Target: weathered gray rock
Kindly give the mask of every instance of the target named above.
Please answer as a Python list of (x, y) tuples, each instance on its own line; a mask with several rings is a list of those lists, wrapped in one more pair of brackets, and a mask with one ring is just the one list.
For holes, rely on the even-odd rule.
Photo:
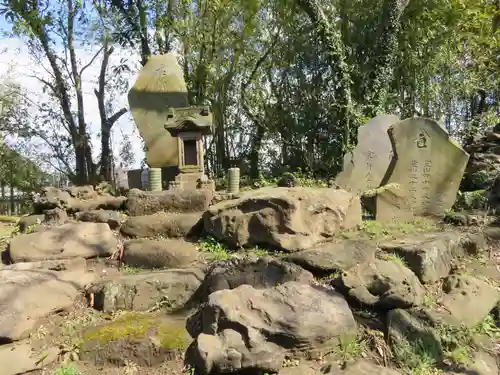
[(425, 291), (415, 274), (398, 261), (390, 260), (381, 260), (377, 259), (372, 262), (359, 265), (343, 273), (341, 279), (343, 286), (347, 291), (348, 295), (365, 305), (388, 309), (399, 308), (405, 308), (420, 305)]
[(201, 283), (205, 275), (201, 269), (197, 268), (189, 269), (175, 269), (160, 271), (147, 272), (103, 280), (91, 286), (86, 290), (89, 297), (93, 294), (94, 304), (94, 308), (107, 312), (113, 312), (119, 310), (127, 310), (144, 311), (153, 308), (162, 302), (164, 307), (174, 310), (181, 308), (188, 302)]
[(410, 236), (401, 240), (390, 241), (379, 244), (380, 248), (387, 252), (395, 253), (404, 258), (409, 267), (419, 278), (424, 283), (432, 283), (448, 275), (452, 265), (452, 261), (458, 256), (465, 255), (466, 251), (471, 251), (481, 246), (481, 236), (468, 236), (464, 234), (452, 231), (441, 232), (421, 234)]
[(54, 311), (71, 307), (75, 299), (80, 293), (80, 289), (89, 283), (95, 280), (98, 275), (86, 271), (85, 263), (79, 260), (73, 262), (60, 262), (59, 266), (51, 262), (38, 262), (34, 264), (16, 264), (0, 269), (0, 318), (0, 338), (15, 341), (26, 337), (31, 330), (35, 327), (38, 321)]
[(21, 217), (19, 221), (18, 222), (18, 226), (21, 233), (24, 233), (30, 229), (31, 229), (40, 225), (44, 222), (45, 218), (45, 214), (40, 214), (42, 215), (32, 215)]
[(50, 260), (79, 257), (88, 258), (108, 256), (116, 250), (118, 242), (107, 224), (97, 223), (68, 223), (63, 225), (35, 233), (23, 234), (15, 237), (11, 240), (9, 249), (10, 257), (14, 263), (19, 262), (28, 262), (44, 260)]
[(271, 288), (284, 283), (293, 281), (306, 284), (311, 283), (314, 279), (311, 273), (292, 263), (282, 261), (268, 257), (257, 258), (259, 259), (221, 261), (213, 264), (208, 271), (199, 291), (200, 302), (207, 301), (210, 294), (220, 290), (233, 289), (245, 284), (257, 289)]
[(69, 207), (74, 200), (68, 192), (54, 187), (44, 187), (39, 194), (32, 196), (35, 214), (42, 214), (45, 210), (57, 208), (65, 208)]
[(53, 208), (55, 209), (45, 210), (44, 220), (44, 224), (45, 223), (51, 226), (63, 225), (69, 221), (69, 218), (67, 214), (66, 210), (59, 208)]
[[(389, 343), (395, 356), (395, 360), (407, 362), (408, 351), (415, 352), (420, 347), (425, 347), (428, 355), (432, 356), (431, 359), (438, 363), (443, 359), (443, 348), (439, 337), (432, 327), (430, 318), (421, 312), (414, 310), (408, 310), (396, 309), (388, 312), (387, 316), (387, 320)], [(412, 366), (416, 367), (421, 364), (412, 362)]]
[(313, 357), (323, 350), (328, 350), (337, 345), (341, 336), (356, 335), (357, 326), (352, 314), (344, 298), (333, 290), (296, 282), (289, 282), (271, 289), (258, 290), (246, 284), (235, 289), (218, 291), (210, 295), (208, 303), (203, 307), (202, 318), (202, 332), (187, 353), (189, 362), (195, 365), (197, 373), (204, 375), (212, 372), (230, 374), (238, 371), (277, 372), (286, 354), (292, 358), (300, 353), (308, 353)]
[(368, 261), (374, 260), (375, 256), (376, 245), (370, 241), (362, 240), (344, 240), (339, 242), (323, 244), (313, 248), (297, 252), (283, 259), (294, 263), (302, 267), (319, 276), (323, 276), (339, 270), (348, 270), (360, 263), (364, 263)]
[(121, 213), (117, 211), (111, 210), (90, 210), (92, 211), (77, 212), (75, 216), (77, 220), (85, 222), (103, 223), (107, 223), (111, 229), (115, 229), (120, 227), (123, 218)]
[(445, 279), (443, 286), (444, 295), (441, 302), (455, 319), (460, 323), (473, 328), (485, 318), (500, 300), (500, 292), (493, 286), (483, 281), (471, 276), (457, 275), (452, 275)]
[(489, 354), (482, 351), (477, 352), (473, 353), (471, 363), (460, 367), (463, 368), (458, 372), (451, 372), (445, 375), (461, 375), (465, 374), (482, 375), (500, 375), (500, 362), (493, 356)]
[(352, 153), (346, 153), (344, 157), (343, 170), (337, 177), (335, 183), (341, 188), (350, 191), (354, 194), (360, 195), (365, 191), (379, 187), (392, 159), (392, 146), (387, 131), (390, 126), (400, 121), (396, 115), (380, 115), (375, 117), (363, 126), (358, 127), (358, 143)]
[(139, 216), (150, 215), (161, 212), (172, 213), (184, 213), (199, 212), (207, 210), (213, 197), (213, 191), (203, 189), (191, 190), (170, 190), (155, 192), (148, 192), (135, 189), (130, 190), (126, 204), (126, 207), (130, 216)]
[(204, 215), (204, 229), (216, 238), (225, 242), (234, 247), (248, 247), (259, 246), (277, 248), (289, 251), (296, 251), (309, 248), (321, 242), (334, 237), (342, 229), (349, 229), (361, 223), (361, 208), (359, 199), (346, 191), (327, 188), (307, 188), (303, 187), (289, 188), (276, 188), (270, 187), (243, 193), (239, 199), (219, 203), (211, 207)]
[(124, 243), (124, 256), (123, 260), (125, 264), (145, 268), (172, 268), (183, 267), (195, 261), (198, 257), (198, 248), (193, 244), (185, 241), (172, 239), (168, 240), (159, 240), (139, 239), (137, 240), (131, 240)]
[(125, 235), (133, 237), (141, 237), (139, 238), (161, 236), (173, 238), (182, 237), (189, 237), (197, 235), (202, 229), (202, 213), (185, 213), (171, 214), (159, 213), (151, 215), (129, 217), (125, 223), (121, 226), (121, 232)]
[[(49, 365), (57, 360), (59, 353), (59, 348), (55, 347), (42, 348), (37, 350), (33, 349), (28, 340), (20, 342), (0, 346), (0, 362), (2, 365), (2, 375), (16, 375), (29, 373), (35, 370), (40, 370), (45, 366)], [(39, 360), (43, 357), (45, 357), (42, 362)]]

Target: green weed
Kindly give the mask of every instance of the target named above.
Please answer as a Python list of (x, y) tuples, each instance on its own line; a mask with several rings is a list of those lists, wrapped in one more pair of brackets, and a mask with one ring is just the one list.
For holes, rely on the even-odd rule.
[(72, 366), (63, 366), (65, 367), (61, 367), (55, 371), (54, 375), (84, 375), (79, 370)]
[(226, 260), (232, 257), (230, 253), (228, 248), (227, 250), (225, 245), (219, 242), (215, 238), (209, 237), (200, 242), (200, 246), (201, 250), (207, 253), (215, 260)]

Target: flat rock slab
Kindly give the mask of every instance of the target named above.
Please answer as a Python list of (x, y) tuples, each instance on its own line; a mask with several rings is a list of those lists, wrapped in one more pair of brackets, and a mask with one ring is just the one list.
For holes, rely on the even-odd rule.
[(227, 373), (249, 370), (268, 372), (278, 372), (286, 354), (308, 353), (314, 357), (322, 350), (328, 350), (337, 345), (341, 336), (356, 335), (357, 325), (347, 303), (341, 295), (332, 290), (296, 282), (289, 282), (270, 289), (256, 289), (248, 285), (243, 285), (235, 289), (219, 291), (211, 294), (207, 303), (202, 309), (203, 333), (198, 336), (187, 358), (195, 365), (197, 373), (207, 374), (212, 371), (216, 373), (222, 369)]
[(371, 260), (374, 260), (375, 256), (376, 245), (370, 241), (360, 240), (347, 240), (334, 243), (326, 243), (313, 248), (297, 252), (283, 259), (296, 264), (319, 276), (324, 276), (340, 270), (348, 270), (360, 263), (364, 263)]
[(162, 271), (153, 271), (130, 275), (123, 275), (119, 277), (103, 280), (87, 288), (87, 295), (93, 295), (94, 301), (94, 308), (109, 313), (121, 310), (132, 311), (145, 311), (155, 307), (161, 302), (163, 302), (163, 306), (169, 309), (174, 310), (181, 308), (189, 301), (204, 279), (205, 273), (199, 268), (191, 268), (187, 269), (174, 269)]
[(39, 320), (45, 317), (54, 311), (71, 307), (75, 299), (86, 285), (94, 281), (98, 275), (87, 272), (85, 268), (77, 267), (77, 263), (72, 264), (67, 262), (66, 266), (71, 269), (58, 271), (52, 270), (56, 265), (39, 263), (37, 267), (15, 265), (0, 269), (0, 313), (0, 338), (15, 341), (25, 337), (35, 326)]
[(186, 213), (199, 212), (207, 210), (213, 198), (213, 192), (205, 189), (189, 190), (171, 190), (155, 192), (143, 191), (136, 189), (130, 190), (126, 204), (126, 207), (130, 216), (139, 216), (150, 215), (161, 212), (170, 213)]
[(380, 115), (375, 117), (362, 126), (358, 127), (358, 143), (352, 153), (347, 153), (344, 158), (343, 170), (337, 177), (335, 181), (336, 185), (357, 195), (361, 195), (364, 191), (376, 188), (379, 186), (385, 175), (392, 159), (393, 154), (391, 142), (387, 133), (390, 126), (400, 121), (398, 117), (394, 115)]
[(432, 283), (449, 274), (453, 260), (460, 255), (464, 255), (466, 250), (463, 246), (470, 246), (465, 241), (467, 237), (458, 232), (450, 231), (443, 232), (429, 233), (410, 236), (402, 240), (388, 241), (378, 245), (384, 251), (397, 254), (403, 258), (410, 268), (419, 278), (424, 283)]
[(181, 240), (174, 239), (162, 240), (139, 239), (137, 240), (131, 240), (124, 243), (124, 255), (123, 262), (128, 265), (151, 269), (156, 268), (173, 268), (182, 267), (194, 262), (198, 257), (199, 253), (197, 248), (194, 244)]
[[(59, 349), (55, 347), (52, 347), (41, 350), (33, 351), (28, 341), (24, 341), (16, 343), (0, 346), (0, 363), (2, 364), (1, 375), (16, 375), (28, 373), (35, 370), (41, 370), (45, 366), (51, 364), (57, 360), (59, 353)], [(42, 357), (44, 361), (40, 361)]]
[[(453, 206), (468, 160), (469, 156), (457, 143), (450, 139), (449, 135), (443, 127), (435, 121), (424, 118), (410, 118), (389, 127), (388, 133), (393, 147), (394, 154), (383, 184), (396, 183), (411, 195), (410, 202), (414, 216), (437, 215), (442, 215)], [(377, 210), (385, 210), (383, 201), (377, 201)]]
[(107, 223), (111, 229), (115, 229), (119, 227), (124, 218), (119, 211), (111, 210), (92, 210), (88, 211), (78, 212), (75, 216), (77, 220), (84, 222)]
[(186, 213), (169, 214), (161, 213), (150, 215), (129, 217), (125, 223), (121, 226), (121, 233), (128, 236), (141, 238), (150, 237), (161, 236), (173, 238), (182, 237), (188, 237), (196, 235), (202, 228), (202, 212)]
[(364, 305), (373, 306), (386, 309), (401, 308), (407, 308), (420, 305), (425, 291), (415, 274), (401, 263), (394, 260), (381, 260), (377, 259), (372, 262), (358, 265), (342, 274), (341, 279), (342, 285), (349, 295)]
[(457, 275), (452, 275), (447, 278), (443, 284), (443, 290), (445, 293), (442, 298), (442, 304), (458, 322), (472, 328), (481, 322), (493, 309), (500, 299), (500, 293), (498, 289), (484, 281), (478, 279), (471, 276)]
[(233, 247), (246, 247), (261, 246), (281, 249), (287, 251), (297, 251), (306, 249), (331, 238), (338, 234), (340, 230), (355, 227), (361, 223), (361, 207), (359, 198), (346, 191), (327, 188), (308, 188), (304, 187), (286, 188), (279, 188), (269, 187), (243, 193), (239, 199), (222, 202), (212, 206), (204, 213), (204, 228), (209, 234)]
[(79, 257), (84, 258), (103, 257), (108, 256), (116, 250), (118, 242), (108, 225), (103, 223), (68, 223), (61, 226), (48, 229), (40, 232), (20, 235), (13, 238), (10, 244), (10, 257), (14, 263), (19, 262), (30, 262), (44, 260), (50, 260)]

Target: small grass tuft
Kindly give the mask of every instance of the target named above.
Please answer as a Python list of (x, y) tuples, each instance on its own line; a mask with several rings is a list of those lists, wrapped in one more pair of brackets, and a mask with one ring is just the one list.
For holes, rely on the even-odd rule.
[(409, 375), (432, 375), (437, 374), (436, 369), (438, 354), (434, 345), (429, 345), (422, 340), (410, 341), (402, 341), (392, 348), (394, 360), (400, 367), (404, 374)]
[(54, 374), (55, 375), (85, 375), (79, 371), (79, 370), (72, 366), (65, 366), (57, 369), (56, 370)]
[(338, 345), (334, 351), (335, 356), (340, 360), (345, 362), (353, 360), (358, 359), (364, 356), (368, 350), (368, 347), (366, 339), (358, 336), (350, 335), (345, 335), (340, 337)]
[(208, 237), (200, 242), (200, 249), (205, 252), (209, 254), (214, 260), (226, 260), (232, 257), (231, 256), (229, 249), (223, 244), (218, 241), (212, 237)]
[(397, 254), (393, 254), (385, 253), (383, 254), (381, 254), (380, 257), (383, 260), (390, 261), (401, 264), (403, 266), (407, 267), (407, 264), (405, 259), (401, 256)]
[(124, 264), (122, 268), (123, 272), (128, 275), (133, 275), (138, 274), (144, 271), (144, 269), (140, 267), (135, 266), (127, 265)]
[(375, 220), (366, 220), (360, 225), (356, 231), (349, 231), (342, 233), (343, 237), (348, 239), (351, 238), (355, 238), (361, 234), (364, 234), (373, 239), (397, 238), (398, 237), (418, 233), (430, 232), (435, 230), (435, 224), (429, 220), (422, 217), (411, 222), (391, 223), (382, 223)]

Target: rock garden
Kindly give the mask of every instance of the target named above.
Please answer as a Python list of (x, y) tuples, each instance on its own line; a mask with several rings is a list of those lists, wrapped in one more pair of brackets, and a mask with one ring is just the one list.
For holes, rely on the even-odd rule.
[(268, 187), (224, 196), (209, 190), (146, 192), (132, 189), (124, 198), (97, 192), (90, 186), (65, 189), (47, 188), (33, 198), (34, 213), (13, 224), (2, 224), (2, 253), (0, 301), (0, 359), (2, 375), (191, 374), (235, 374), (450, 375), (499, 375), (500, 342), (500, 261), (498, 249), (499, 228), (487, 213), (462, 214), (477, 220), (458, 221), (450, 212), (445, 219), (415, 216), (411, 221), (389, 222), (362, 219), (361, 198), (343, 189), (303, 187)]

